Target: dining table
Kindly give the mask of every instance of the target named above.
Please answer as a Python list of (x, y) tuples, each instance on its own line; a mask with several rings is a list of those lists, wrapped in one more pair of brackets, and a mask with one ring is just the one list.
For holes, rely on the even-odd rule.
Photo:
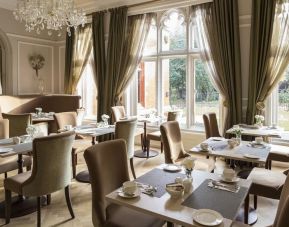
[[(192, 189), (179, 198), (173, 198), (167, 193), (165, 188), (167, 184), (175, 182), (175, 178), (186, 178), (184, 171), (178, 172), (169, 172), (165, 171), (165, 164), (158, 167), (139, 177), (135, 181), (140, 185), (150, 185), (156, 189), (155, 193), (149, 195), (141, 189), (141, 193), (136, 198), (125, 198), (119, 193), (121, 188), (117, 189), (106, 196), (107, 202), (130, 208), (139, 212), (150, 215), (168, 222), (168, 226), (172, 226), (176, 224), (187, 227), (197, 227), (204, 226), (197, 221), (196, 212), (204, 211), (201, 209), (206, 209), (206, 212), (215, 211), (219, 213), (223, 218), (222, 223), (216, 226), (230, 227), (233, 221), (237, 218), (239, 211), (244, 203), (249, 202), (248, 195), (252, 182), (251, 180), (241, 179), (237, 183), (239, 190), (234, 192), (210, 187), (210, 181), (219, 182), (220, 176), (216, 174), (203, 171), (193, 170), (192, 177)], [(248, 211), (244, 211), (245, 216)]]

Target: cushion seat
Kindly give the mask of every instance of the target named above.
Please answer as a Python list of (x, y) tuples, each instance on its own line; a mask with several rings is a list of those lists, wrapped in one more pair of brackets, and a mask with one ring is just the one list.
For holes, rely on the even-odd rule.
[(289, 147), (286, 146), (274, 145), (270, 151), (268, 159), (271, 160), (285, 162), (289, 162)]
[[(160, 227), (164, 225), (164, 221), (161, 220), (153, 217), (154, 216), (147, 215), (125, 207), (114, 204), (112, 204), (108, 206), (106, 210), (107, 220), (104, 226), (107, 227), (137, 227), (135, 226), (142, 227)], [(128, 218), (123, 218), (125, 217), (130, 217)]]
[[(0, 174), (4, 173), (18, 169), (18, 162), (17, 164), (18, 157), (16, 156), (9, 156), (11, 157), (0, 158)], [(24, 155), (23, 157), (24, 163), (23, 161), (23, 166), (30, 166), (32, 165), (32, 161), (30, 156)]]
[(161, 132), (159, 131), (155, 131), (147, 134), (147, 139), (152, 140), (161, 141)]
[(7, 190), (9, 190), (19, 194), (23, 195), (22, 190), (23, 183), (31, 176), (31, 171), (27, 171), (27, 172), (22, 173), (5, 179), (4, 182), (4, 188)]

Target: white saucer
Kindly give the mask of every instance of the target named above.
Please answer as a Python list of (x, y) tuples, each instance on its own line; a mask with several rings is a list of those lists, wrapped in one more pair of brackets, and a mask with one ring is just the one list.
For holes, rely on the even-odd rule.
[(220, 224), (223, 222), (223, 218), (221, 214), (213, 210), (207, 209), (198, 209), (200, 210), (196, 210), (193, 214), (193, 220), (198, 223), (205, 226), (215, 226)]
[(243, 156), (250, 159), (259, 159), (259, 157), (254, 155), (248, 154), (244, 154)]
[(0, 148), (0, 153), (7, 153), (13, 151), (13, 148)]
[(254, 141), (253, 141), (250, 143), (252, 147), (265, 148), (266, 146), (266, 144), (264, 142), (258, 143)]
[(231, 183), (235, 183), (239, 181), (241, 179), (239, 177), (235, 177), (232, 179), (231, 180), (227, 179), (225, 179), (222, 175), (220, 180), (224, 182)]
[(171, 172), (178, 172), (182, 170), (182, 167), (179, 165), (171, 164), (167, 164), (163, 169), (164, 171)]
[(116, 192), (119, 194), (117, 195), (123, 198), (132, 199), (130, 198), (135, 198), (139, 197), (141, 193), (140, 189), (137, 189), (135, 193), (132, 195), (125, 194), (122, 190), (121, 188), (120, 191)]

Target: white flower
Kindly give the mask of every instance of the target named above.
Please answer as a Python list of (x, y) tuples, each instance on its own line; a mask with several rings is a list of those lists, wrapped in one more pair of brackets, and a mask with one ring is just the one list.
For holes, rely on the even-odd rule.
[(255, 115), (256, 122), (260, 122), (260, 123), (264, 121), (265, 120), (264, 116), (260, 115)]
[(191, 170), (194, 168), (195, 164), (195, 159), (191, 157), (188, 157), (184, 159), (182, 163), (182, 164), (186, 169)]

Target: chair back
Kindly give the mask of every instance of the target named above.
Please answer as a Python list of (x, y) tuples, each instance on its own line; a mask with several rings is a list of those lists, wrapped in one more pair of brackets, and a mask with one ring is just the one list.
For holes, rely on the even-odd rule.
[(54, 192), (64, 188), (70, 184), (71, 180), (71, 152), (73, 143), (75, 136), (75, 132), (65, 132), (45, 137), (41, 137), (33, 139), (33, 167), (31, 177), (26, 180), (23, 184), (23, 194), (27, 196), (38, 196), (50, 194)]
[(112, 140), (100, 143), (90, 147), (84, 152), (84, 157), (89, 171), (92, 190), (92, 218), (94, 226), (104, 226), (106, 218), (106, 208), (108, 204), (107, 203), (104, 196), (122, 186), (123, 182), (128, 181), (129, 179), (127, 160), (126, 142), (122, 138), (117, 140)]
[(126, 141), (127, 149), (127, 155), (128, 159), (132, 158), (134, 155), (134, 144), (135, 134), (137, 126), (137, 119), (135, 118), (134, 118), (127, 120), (117, 121), (115, 125), (115, 139), (123, 139)]
[(13, 137), (20, 136), (27, 134), (26, 129), (32, 122), (31, 114), (12, 114), (2, 113), (3, 118), (9, 120), (9, 137)]
[(60, 113), (56, 113), (53, 115), (57, 125), (58, 130), (60, 129), (64, 129), (64, 126), (67, 125), (72, 125), (72, 127), (78, 126), (77, 125), (77, 113), (75, 112), (62, 112)]
[(217, 120), (216, 115), (216, 113), (206, 113), (208, 114), (203, 114), (203, 120), (205, 128), (206, 136), (207, 139), (211, 137), (221, 137), (221, 136), (219, 132)]
[(179, 111), (169, 111), (167, 117), (167, 121), (178, 121), (179, 116), (180, 118), (181, 112)]
[(0, 139), (5, 139), (9, 138), (9, 120), (7, 119), (0, 119)]
[(164, 148), (165, 163), (169, 164), (170, 163), (174, 163), (179, 159), (189, 156), (185, 151), (183, 146), (179, 124), (177, 121), (170, 121), (163, 123), (160, 127), (161, 135)]
[(273, 226), (274, 227), (288, 227), (289, 221), (289, 181), (289, 176), (288, 174), (282, 190), (279, 203), (278, 206), (277, 212)]
[(124, 106), (113, 106), (112, 108), (111, 106), (112, 112), (112, 117), (113, 122), (117, 122), (118, 121), (122, 118), (125, 117), (126, 114)]

